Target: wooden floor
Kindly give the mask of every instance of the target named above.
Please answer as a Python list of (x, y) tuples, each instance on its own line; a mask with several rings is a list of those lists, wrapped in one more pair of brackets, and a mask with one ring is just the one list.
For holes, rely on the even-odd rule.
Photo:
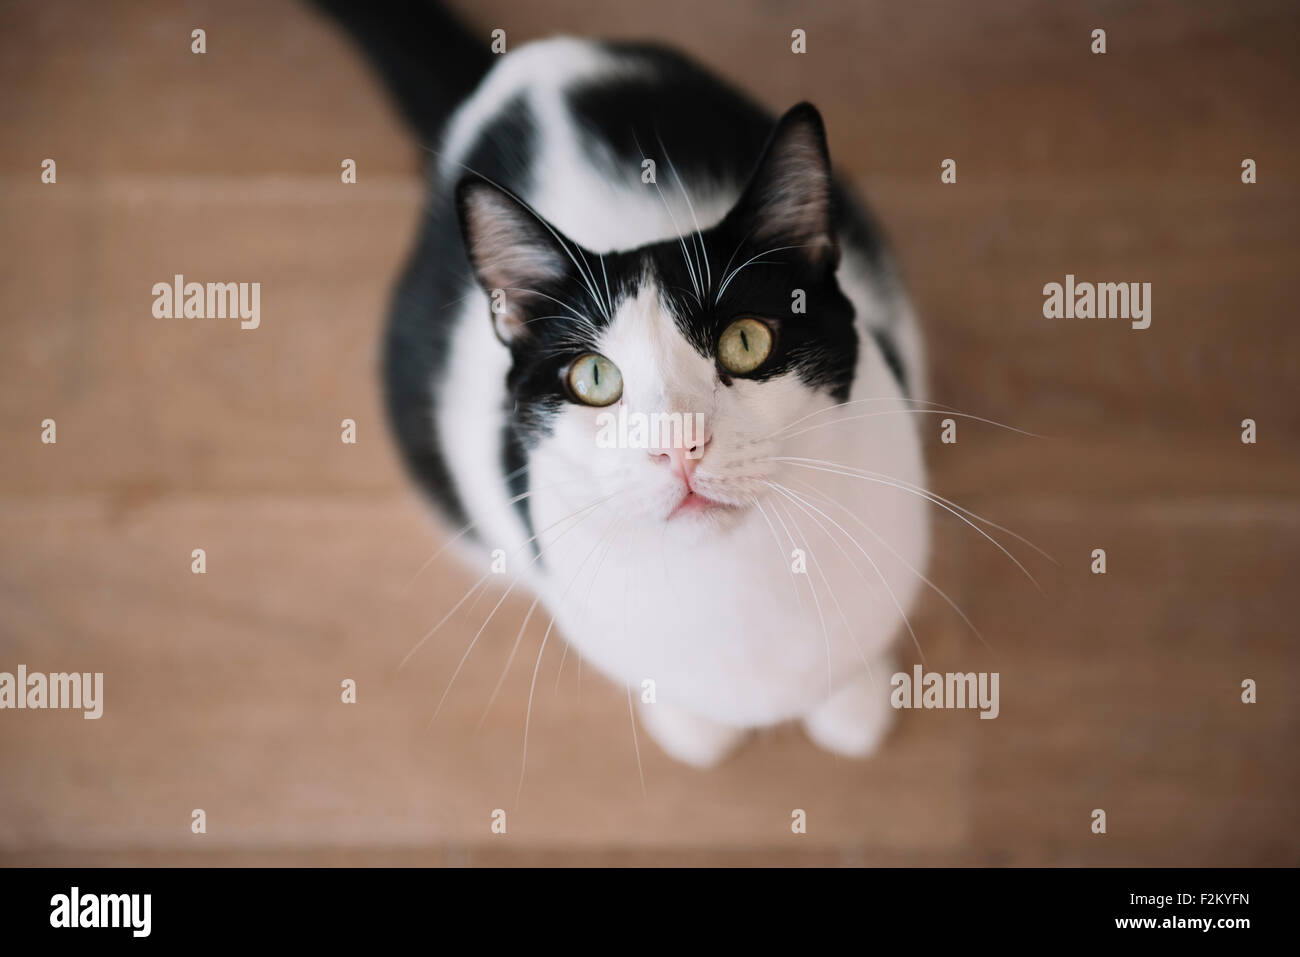
[[(824, 110), (835, 160), (868, 196), (893, 238), (928, 334), (935, 400), (1045, 436), (1038, 439), (962, 420), (957, 445), (930, 445), (935, 489), (1040, 545), (1058, 565), (1005, 536), (1045, 594), (979, 534), (940, 519), (933, 575), (983, 632), (989, 652), (941, 601), (927, 602), (913, 622), (933, 669), (1000, 671), (1001, 716), (905, 711), (882, 753), (866, 763), (832, 758), (789, 727), (763, 734), (726, 765), (705, 774), (673, 764), (641, 734), (642, 785), (625, 696), (550, 645), (540, 667), (523, 791), (516, 802), (529, 681), (543, 629), (535, 619), (491, 713), (475, 730), (527, 606), (511, 597), (482, 638), (435, 723), (434, 704), (490, 605), (486, 599), (399, 670), (400, 659), (474, 580), (447, 561), (418, 572), (442, 540), (401, 475), (378, 404), (375, 351), (389, 285), (408, 249), (421, 196), (415, 149), (352, 48), (297, 3), (140, 2), (0, 6), (0, 261), (0, 671), (104, 671), (105, 717), (90, 722), (71, 712), (0, 711), (0, 863), (385, 864), (1300, 864), (1300, 676), (1294, 578), (1300, 567), (1300, 325), (1294, 292), (1300, 241), (1297, 9), (1291, 2), (1054, 3), (741, 3), (459, 2), (476, 29), (506, 28), (510, 45), (557, 32), (670, 40), (780, 109), (806, 97)], [(262, 283), (262, 328), (153, 320), (151, 286), (174, 275)], [(1152, 325), (1042, 318), (1042, 286), (1065, 278), (1152, 282)], [(788, 53), (793, 28), (808, 30), (808, 54)], [(359, 423), (355, 447), (338, 441), (341, 418)], [(357, 160), (358, 184), (339, 183), (342, 158)], [(509, 809), (507, 835), (490, 833), (493, 809)], [(191, 549), (207, 550), (207, 575), (190, 574)], [(188, 52), (193, 27), (207, 30), (207, 54)], [(1092, 549), (1107, 549), (1108, 574), (1090, 573)], [(357, 705), (339, 703), (343, 678), (358, 682)], [(1242, 419), (1257, 420), (1258, 444), (1240, 442)], [(191, 834), (191, 809), (207, 811), (207, 834)], [(791, 809), (807, 811), (807, 834), (791, 834)], [(1107, 54), (1088, 52), (1096, 27), (1107, 29)], [(959, 182), (940, 184), (940, 161), (952, 157)], [(39, 441), (44, 418), (57, 420), (57, 445)], [(39, 182), (45, 157), (57, 160), (57, 184)], [(1092, 809), (1106, 809), (1107, 834), (1091, 833)], [(1240, 702), (1244, 678), (1258, 682), (1258, 703)], [(1246, 157), (1258, 163), (1258, 184), (1239, 181)]]

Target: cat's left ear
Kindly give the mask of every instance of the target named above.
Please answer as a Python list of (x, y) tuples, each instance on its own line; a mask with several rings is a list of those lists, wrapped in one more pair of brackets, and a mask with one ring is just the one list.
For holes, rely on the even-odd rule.
[(751, 245), (761, 250), (788, 246), (791, 254), (799, 255), (812, 264), (832, 268), (838, 263), (839, 253), (834, 227), (834, 205), (831, 169), (823, 122), (817, 108), (805, 102), (793, 107), (780, 118), (739, 201), (725, 219)]
[(548, 297), (545, 290), (566, 278), (569, 259), (568, 241), (553, 227), (512, 195), (496, 186), (476, 177), (467, 177), (459, 183), (456, 192), (456, 204), (466, 251), (477, 280), (493, 299), (492, 320), (497, 337), (506, 345), (515, 345), (528, 338), (528, 313)]

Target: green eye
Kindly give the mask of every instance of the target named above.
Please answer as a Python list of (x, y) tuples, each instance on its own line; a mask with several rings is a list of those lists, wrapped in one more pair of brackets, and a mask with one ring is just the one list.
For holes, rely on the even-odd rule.
[(622, 395), (622, 380), (620, 371), (611, 361), (601, 355), (589, 353), (579, 357), (570, 364), (567, 379), (570, 392), (578, 401), (591, 406), (607, 406), (617, 401)]
[(761, 366), (771, 354), (773, 340), (771, 331), (766, 324), (751, 318), (740, 318), (731, 323), (723, 333), (719, 341), (717, 351), (719, 362), (729, 372), (740, 375), (752, 372)]

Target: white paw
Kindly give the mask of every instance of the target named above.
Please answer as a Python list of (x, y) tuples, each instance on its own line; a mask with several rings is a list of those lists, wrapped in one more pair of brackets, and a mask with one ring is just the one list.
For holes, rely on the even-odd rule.
[(828, 700), (804, 717), (803, 722), (806, 733), (819, 747), (837, 754), (853, 757), (865, 757), (875, 752), (893, 723), (895, 713), (889, 699), (891, 689), (887, 679), (888, 669), (877, 665), (873, 670), (874, 681), (865, 673), (836, 690)]
[(666, 753), (677, 760), (698, 768), (706, 768), (717, 764), (741, 743), (747, 733), (745, 729), (721, 724), (661, 702), (650, 704), (640, 704), (638, 713), (643, 726)]

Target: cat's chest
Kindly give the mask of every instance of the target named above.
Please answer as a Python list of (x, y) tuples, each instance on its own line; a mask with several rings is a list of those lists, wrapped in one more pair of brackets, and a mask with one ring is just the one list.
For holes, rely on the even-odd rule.
[[(802, 713), (848, 673), (858, 670), (891, 637), (890, 610), (861, 580), (832, 567), (820, 570), (814, 582), (795, 569), (801, 565), (761, 522), (742, 526), (720, 541), (660, 549), (643, 543), (605, 542), (607, 554), (594, 553), (601, 564), (584, 572), (579, 566), (584, 549), (598, 547), (596, 542), (577, 541), (552, 557), (547, 589), (563, 634), (583, 656), (615, 681), (639, 688), (652, 681), (658, 695), (724, 722), (773, 722)], [(576, 583), (563, 595), (568, 581)]]

